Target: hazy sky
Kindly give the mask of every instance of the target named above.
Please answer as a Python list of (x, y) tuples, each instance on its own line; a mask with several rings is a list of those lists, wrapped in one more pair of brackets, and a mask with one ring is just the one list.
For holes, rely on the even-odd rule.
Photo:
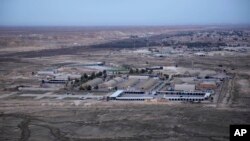
[(8, 25), (12, 26), (17, 25), (25, 26), (34, 25), (71, 26), (75, 25), (80, 26), (80, 25), (89, 26), (134, 25), (185, 25), (216, 24), (250, 24), (250, 0), (0, 0), (0, 25)]

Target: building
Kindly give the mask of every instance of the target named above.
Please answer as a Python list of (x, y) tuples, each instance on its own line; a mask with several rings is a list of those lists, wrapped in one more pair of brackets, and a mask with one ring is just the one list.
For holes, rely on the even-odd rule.
[(149, 79), (149, 76), (143, 75), (131, 75), (130, 74), (129, 79)]
[(116, 100), (120, 100), (131, 101), (143, 101), (152, 99), (154, 98), (149, 96), (147, 97), (148, 96), (140, 97), (135, 96), (131, 97), (133, 96), (129, 97), (125, 96), (127, 97), (117, 97)]
[(130, 91), (132, 92), (122, 90), (118, 90), (109, 96), (109, 100), (116, 100), (131, 101), (143, 101), (153, 99), (153, 96), (151, 96), (147, 95), (142, 92), (134, 92)]
[(123, 90), (117, 90), (117, 91), (110, 95), (109, 98), (111, 100), (116, 100), (116, 98), (120, 96), (120, 94), (121, 96), (124, 91), (125, 90)]
[(212, 81), (205, 81), (200, 83), (199, 83), (196, 88), (200, 90), (202, 90), (213, 89), (213, 90), (217, 88), (217, 86), (216, 82)]
[(198, 91), (191, 91), (187, 92), (183, 91), (159, 91), (155, 94), (160, 95), (164, 95), (163, 98), (166, 99), (170, 101), (188, 101), (192, 102), (196, 101), (200, 102), (201, 101), (208, 100), (210, 98), (211, 94), (211, 93), (204, 92)]
[(143, 92), (136, 92), (130, 91), (118, 90), (112, 94), (107, 98), (110, 100), (114, 100), (133, 101), (143, 101), (148, 100), (161, 99), (169, 101), (183, 101), (198, 102), (206, 100), (209, 100), (211, 94), (207, 92), (195, 91), (186, 92), (182, 91), (159, 91), (154, 94), (146, 94)]
[(189, 84), (186, 83), (182, 84), (175, 84), (174, 89), (177, 91), (194, 91), (195, 89), (195, 84)]

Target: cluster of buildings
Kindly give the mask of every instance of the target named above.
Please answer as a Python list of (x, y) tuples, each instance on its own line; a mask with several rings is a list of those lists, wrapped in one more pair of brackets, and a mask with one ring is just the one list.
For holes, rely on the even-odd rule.
[[(209, 101), (213, 99), (215, 92), (218, 88), (223, 82), (223, 80), (229, 77), (225, 74), (219, 73), (212, 71), (199, 70), (195, 70), (188, 68), (183, 68), (175, 66), (154, 66), (142, 68), (147, 71), (152, 71), (155, 73), (140, 73), (136, 74), (122, 73), (113, 73), (107, 74), (107, 77), (96, 77), (83, 82), (80, 86), (85, 89), (77, 89), (80, 93), (80, 90), (86, 91), (97, 92), (100, 94), (103, 93), (104, 96), (107, 96), (107, 100), (142, 101), (160, 100), (167, 101), (183, 101), (196, 102)], [(57, 87), (58, 85), (62, 87), (67, 87), (68, 82), (72, 83), (80, 79), (84, 76), (79, 74), (74, 74), (59, 72), (55, 69), (49, 70), (36, 72), (38, 77), (47, 79), (43, 80), (42, 81), (45, 86), (49, 85), (48, 88), (53, 87)], [(81, 66), (102, 66), (105, 64), (99, 63), (93, 64), (80, 65)], [(79, 65), (71, 65), (69, 66), (74, 67), (79, 67)], [(166, 74), (169, 77), (165, 77)]]

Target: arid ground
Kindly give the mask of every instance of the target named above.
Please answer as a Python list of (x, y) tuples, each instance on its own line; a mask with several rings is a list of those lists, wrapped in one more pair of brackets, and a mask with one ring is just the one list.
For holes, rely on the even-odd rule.
[[(107, 141), (118, 140), (127, 140), (129, 141), (140, 140), (146, 141), (151, 140), (166, 140), (177, 141), (181, 140), (204, 141), (225, 141), (229, 140), (229, 125), (234, 124), (250, 124), (250, 54), (243, 54), (234, 57), (221, 55), (201, 57), (191, 56), (156, 58), (120, 53), (121, 48), (114, 48), (121, 43), (125, 43), (130, 44), (129, 39), (132, 34), (141, 36), (147, 33), (152, 33), (152, 46), (157, 46), (159, 40), (157, 35), (168, 35), (171, 40), (179, 37), (184, 40), (179, 32), (193, 32), (210, 30), (212, 29), (205, 27), (171, 27), (170, 29), (166, 27), (156, 28), (150, 27), (138, 28), (134, 27), (128, 29), (124, 28), (120, 29), (115, 28), (107, 29), (62, 29), (58, 28), (53, 31), (50, 29), (1, 29), (0, 68), (0, 141), (72, 141), (103, 140)], [(107, 63), (124, 64), (136, 67), (142, 67), (146, 59), (148, 59), (147, 64), (156, 65), (177, 65), (191, 68), (191, 59), (195, 62), (194, 67), (212, 70), (223, 69), (227, 71), (233, 78), (226, 81), (222, 87), (217, 103), (209, 104), (199, 104), (167, 102), (114, 102), (87, 100), (66, 100), (44, 99), (36, 100), (32, 98), (24, 98), (18, 97), (18, 92), (15, 87), (21, 85), (39, 85), (40, 81), (33, 78), (31, 74), (44, 68), (59, 66), (66, 62), (83, 61), (104, 61)], [(224, 31), (229, 29), (221, 28), (212, 30)], [(218, 65), (223, 65), (223, 68), (218, 68)], [(178, 36), (171, 37), (178, 32)]]

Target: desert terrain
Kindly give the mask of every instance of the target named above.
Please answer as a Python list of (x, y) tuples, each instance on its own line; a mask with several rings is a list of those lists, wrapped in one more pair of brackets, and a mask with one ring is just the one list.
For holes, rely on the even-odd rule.
[[(130, 141), (139, 140), (166, 140), (223, 141), (229, 140), (229, 124), (250, 124), (250, 28), (245, 26), (173, 26), (171, 27), (47, 27), (0, 27), (0, 140), (17, 141), (72, 141), (103, 140), (108, 141), (117, 140), (126, 140)], [(153, 95), (154, 91), (153, 84), (158, 87), (162, 86), (161, 91), (170, 91), (178, 85), (195, 85), (195, 90), (201, 91), (200, 86), (204, 79), (220, 79), (208, 100), (196, 102), (163, 100), (166, 96)], [(123, 89), (127, 91), (141, 90), (146, 91), (145, 95), (154, 97), (153, 100), (135, 101), (109, 100), (109, 97), (118, 89)], [(55, 74), (79, 75), (80, 78), (71, 80), (67, 77), (66, 84), (52, 85), (45, 83), (57, 78), (39, 75), (42, 71), (47, 73), (52, 70), (58, 72)], [(130, 85), (126, 88), (121, 88), (130, 80), (129, 76), (150, 76), (146, 81), (140, 79), (137, 84)], [(124, 78), (120, 81), (111, 88), (105, 87), (107, 83), (117, 77)], [(89, 88), (89, 81), (101, 78), (103, 82)], [(151, 84), (151, 76), (157, 78), (148, 89), (142, 85), (147, 82)], [(159, 70), (147, 71), (157, 66), (161, 66)], [(84, 79), (84, 73), (88, 78), (92, 77), (93, 71), (95, 75), (89, 80)], [(89, 66), (95, 61), (99, 65)], [(98, 62), (106, 62), (100, 66)], [(98, 76), (98, 72), (103, 72)]]

